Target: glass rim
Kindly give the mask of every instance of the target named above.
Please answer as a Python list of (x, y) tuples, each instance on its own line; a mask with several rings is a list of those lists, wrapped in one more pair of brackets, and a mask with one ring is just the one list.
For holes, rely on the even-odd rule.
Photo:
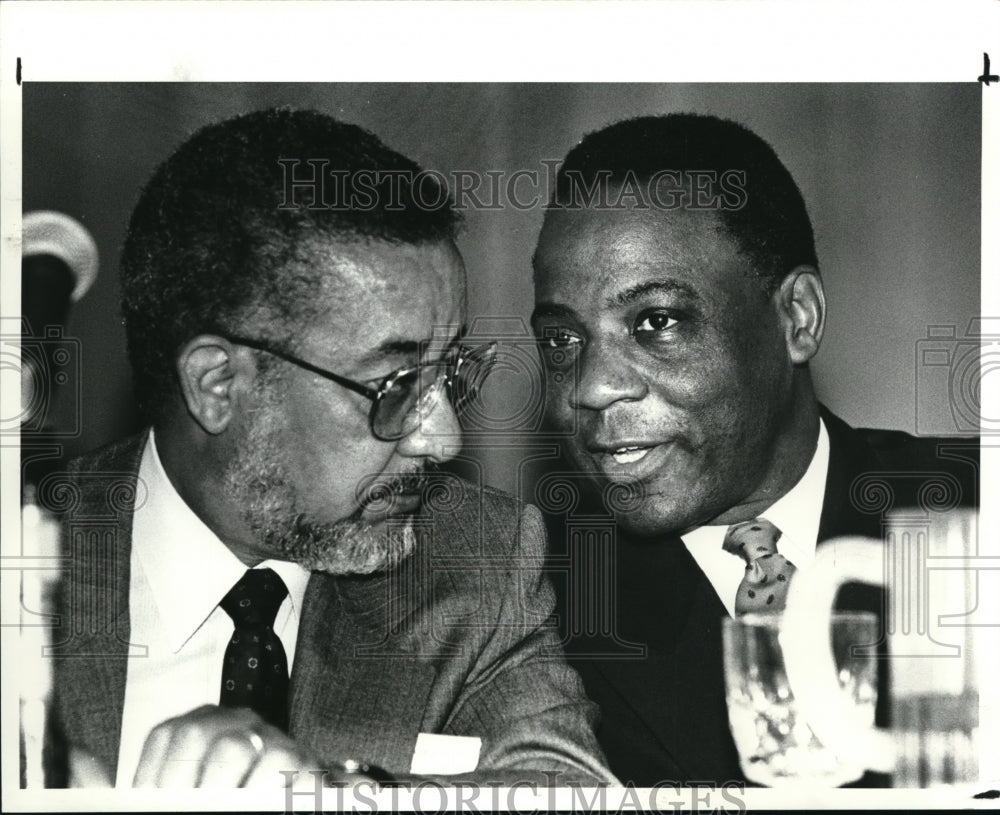
[[(417, 423), (408, 430), (406, 424), (416, 409), (421, 399), (430, 399), (429, 407), (432, 411), (438, 403), (448, 377), (448, 366), (440, 361), (434, 363), (400, 371), (396, 377), (379, 389), (378, 396), (373, 402), (369, 416), (371, 431), (377, 438), (388, 441), (393, 441), (403, 438), (416, 430), (419, 425), (419, 417), (413, 420)], [(390, 395), (395, 386), (403, 387), (402, 380), (409, 376), (413, 377), (401, 394), (406, 398), (395, 403)], [(421, 391), (420, 384), (421, 376), (432, 371), (434, 376)], [(412, 398), (411, 404), (406, 403)]]
[[(458, 417), (467, 403), (477, 395), (483, 384), (477, 380), (483, 369), (489, 370), (495, 362), (496, 341), (473, 345), (469, 344), (457, 345), (450, 356), (399, 370), (380, 387), (369, 414), (370, 427), (376, 438), (387, 441), (395, 441), (410, 435), (419, 427), (420, 419), (415, 419), (416, 423), (411, 429), (406, 425), (421, 400), (432, 394), (428, 407), (433, 411), (444, 393)], [(396, 386), (403, 386), (405, 381), (405, 395), (413, 399), (408, 406), (406, 400), (394, 403), (389, 395)], [(428, 382), (422, 385), (422, 376), (432, 374)], [(466, 385), (462, 393), (458, 392), (462, 384)], [(478, 384), (478, 387), (468, 387), (468, 383)]]
[[(727, 616), (723, 619), (723, 626), (730, 628), (779, 628), (784, 616), (783, 611), (777, 612), (751, 612), (734, 618)], [(859, 610), (834, 610), (831, 614), (831, 624), (852, 622), (859, 623), (877, 623), (879, 618), (875, 612)]]

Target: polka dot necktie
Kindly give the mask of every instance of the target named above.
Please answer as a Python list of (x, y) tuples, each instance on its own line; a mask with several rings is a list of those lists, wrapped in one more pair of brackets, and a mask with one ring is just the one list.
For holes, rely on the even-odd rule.
[(273, 569), (249, 569), (219, 603), (233, 620), (235, 629), (224, 655), (220, 699), (220, 706), (251, 708), (271, 724), (287, 732), (288, 670), (285, 652), (280, 640), (273, 630), (276, 614), (287, 593), (287, 588)]
[(790, 578), (796, 567), (777, 551), (777, 543), (782, 533), (770, 521), (760, 518), (729, 526), (724, 539), (723, 550), (742, 557), (747, 565), (736, 595), (735, 610), (737, 615), (753, 612), (777, 612), (784, 608)]

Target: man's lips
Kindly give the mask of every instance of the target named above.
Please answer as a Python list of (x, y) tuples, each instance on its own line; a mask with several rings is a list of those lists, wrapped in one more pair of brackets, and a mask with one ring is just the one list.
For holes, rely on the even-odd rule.
[(636, 440), (635, 439), (596, 442), (587, 446), (592, 458), (604, 474), (611, 477), (624, 476), (635, 479), (641, 479), (653, 474), (666, 464), (674, 445), (669, 441)]
[(404, 492), (395, 495), (391, 507), (386, 512), (387, 515), (407, 514), (415, 511), (420, 507), (423, 497), (421, 492)]
[(363, 515), (371, 520), (381, 520), (396, 515), (407, 515), (418, 510), (426, 497), (427, 489), (434, 481), (434, 468), (426, 467), (420, 469), (404, 473), (386, 473), (390, 477), (385, 480), (369, 483), (358, 497)]
[(362, 510), (362, 516), (373, 522), (397, 516), (415, 513), (421, 506), (423, 499), (422, 493), (416, 493), (394, 493), (365, 504)]

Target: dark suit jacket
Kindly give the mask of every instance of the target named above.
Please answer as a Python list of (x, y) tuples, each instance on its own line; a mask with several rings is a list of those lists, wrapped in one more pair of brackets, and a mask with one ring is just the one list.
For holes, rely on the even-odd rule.
[[(531, 771), (559, 770), (560, 779), (612, 782), (592, 733), (594, 707), (586, 699), (578, 676), (565, 664), (551, 620), (554, 596), (540, 569), (546, 540), (539, 513), (499, 492), (449, 477), (428, 490), (423, 513), (417, 517), (418, 545), (415, 554), (396, 571), (364, 578), (337, 578), (314, 572), (305, 594), (290, 689), (290, 734), (324, 760), (364, 759), (396, 774), (407, 774), (419, 731), (482, 737), (478, 777), (511, 780)], [(129, 658), (142, 658), (142, 643), (130, 643), (129, 560), (133, 512), (144, 500), (144, 485), (136, 481), (145, 436), (120, 443), (74, 463), (69, 472), (40, 486), (41, 500), (65, 514), (69, 563), (60, 601), (60, 623), (54, 635), (57, 713), (66, 739), (96, 755), (115, 774)]]
[[(622, 779), (645, 787), (666, 780), (682, 783), (745, 781), (729, 728), (722, 669), (721, 622), (727, 611), (680, 539), (637, 540), (618, 533), (614, 546), (612, 595), (601, 601), (612, 610), (606, 625), (585, 630), (572, 619), (581, 612), (579, 592), (574, 600), (573, 586), (595, 586), (594, 575), (583, 574), (594, 562), (565, 551), (565, 531), (573, 520), (552, 513), (547, 517), (553, 548), (571, 567), (554, 576), (567, 652), (583, 678), (590, 697), (602, 707), (598, 736), (613, 771)], [(978, 506), (978, 444), (977, 440), (916, 438), (898, 431), (856, 430), (824, 410), (830, 441), (830, 457), (818, 544), (848, 533), (881, 538), (884, 513), (894, 507), (959, 505)], [(838, 607), (882, 612), (882, 593), (870, 587), (849, 584), (838, 598)], [(886, 673), (880, 675), (878, 722), (886, 722)], [(881, 786), (889, 779), (869, 774), (863, 784)]]

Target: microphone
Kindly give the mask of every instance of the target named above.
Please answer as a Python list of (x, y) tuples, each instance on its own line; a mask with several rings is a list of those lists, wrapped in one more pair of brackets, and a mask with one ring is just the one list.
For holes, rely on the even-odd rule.
[[(20, 355), (17, 362), (5, 363), (5, 367), (19, 372), (21, 397), (20, 410), (10, 423), (20, 429), (22, 456), (22, 483), (35, 483), (59, 464), (63, 446), (51, 444), (58, 438), (75, 436), (79, 429), (80, 349), (78, 340), (65, 336), (65, 329), (71, 308), (93, 285), (98, 271), (98, 251), (94, 239), (78, 221), (62, 213), (53, 211), (37, 211), (24, 214), (22, 231)], [(59, 427), (67, 422), (55, 421), (54, 405), (60, 402), (59, 415), (72, 418), (73, 428)]]
[(44, 336), (47, 327), (64, 327), (71, 303), (79, 300), (94, 283), (98, 272), (98, 253), (96, 244), (88, 231), (75, 219), (56, 211), (35, 211), (24, 215), (22, 229), (22, 315), (28, 321), (27, 332), (29, 336)]

